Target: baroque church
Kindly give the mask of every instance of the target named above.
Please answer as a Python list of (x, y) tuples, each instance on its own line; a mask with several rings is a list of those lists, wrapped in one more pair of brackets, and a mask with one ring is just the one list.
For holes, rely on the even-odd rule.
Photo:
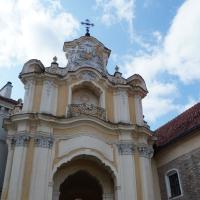
[(153, 133), (143, 118), (142, 100), (148, 93), (145, 82), (140, 75), (136, 74), (124, 79), (117, 66), (114, 75), (109, 74), (106, 67), (111, 51), (95, 38), (88, 34), (72, 41), (64, 42), (63, 50), (67, 59), (67, 67), (60, 67), (55, 56), (49, 68), (45, 67), (40, 60), (34, 59), (30, 60), (24, 64), (19, 77), (24, 85), (25, 91), (23, 106), (21, 102), (16, 103), (9, 115), (5, 118), (3, 126), (7, 131), (8, 154), (1, 200), (165, 200), (169, 199), (188, 200), (200, 200), (200, 176), (200, 125), (200, 105), (198, 104), (176, 118)]

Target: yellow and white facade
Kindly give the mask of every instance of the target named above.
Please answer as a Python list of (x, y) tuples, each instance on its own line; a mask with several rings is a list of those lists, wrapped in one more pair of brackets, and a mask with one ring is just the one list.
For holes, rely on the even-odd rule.
[(4, 125), (9, 133), (7, 141), (9, 149), (6, 171), (2, 195), (2, 200), (83, 200), (87, 199), (106, 200), (157, 200), (155, 184), (157, 176), (152, 162), (154, 138), (149, 128), (143, 119), (142, 100), (147, 95), (147, 90), (144, 80), (136, 74), (124, 80), (117, 68), (114, 76), (107, 73), (106, 66), (111, 51), (96, 39), (90, 36), (84, 36), (70, 42), (65, 42), (63, 49), (69, 62), (65, 68), (60, 68), (55, 57), (50, 67), (44, 67), (40, 61), (35, 59), (28, 61), (24, 66), (20, 74), (20, 78), (24, 85), (25, 89), (24, 105), (21, 111), (14, 112), (5, 121)]

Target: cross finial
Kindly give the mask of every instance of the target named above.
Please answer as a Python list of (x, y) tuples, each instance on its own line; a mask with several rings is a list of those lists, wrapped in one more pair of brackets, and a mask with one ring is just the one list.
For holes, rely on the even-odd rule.
[(119, 68), (116, 64), (115, 71), (118, 72), (119, 72)]
[(94, 25), (95, 24), (91, 23), (89, 19), (86, 19), (85, 22), (81, 22), (82, 25), (85, 25), (86, 31), (85, 37), (86, 36), (90, 36), (89, 30), (91, 26), (92, 28)]
[(53, 62), (56, 63), (57, 63), (57, 57), (55, 55), (53, 58)]

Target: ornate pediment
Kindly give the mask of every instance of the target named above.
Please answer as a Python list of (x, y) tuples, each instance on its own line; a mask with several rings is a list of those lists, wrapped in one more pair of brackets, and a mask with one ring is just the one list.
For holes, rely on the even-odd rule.
[(91, 67), (96, 69), (101, 72), (106, 72), (106, 67), (111, 50), (107, 48), (95, 38), (90, 36), (84, 36), (77, 39), (69, 42), (65, 42), (64, 45), (63, 49), (66, 55), (66, 57), (68, 61), (67, 68), (68, 66), (68, 71), (74, 71), (82, 67)]

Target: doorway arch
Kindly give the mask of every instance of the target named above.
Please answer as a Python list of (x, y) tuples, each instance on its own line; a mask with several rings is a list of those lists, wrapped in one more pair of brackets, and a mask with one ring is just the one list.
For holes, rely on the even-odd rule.
[[(114, 180), (112, 176), (106, 168), (97, 160), (93, 157), (87, 156), (81, 156), (75, 158), (59, 167), (54, 175), (53, 180), (53, 200), (69, 200), (64, 195), (68, 195), (69, 199), (70, 200), (85, 200), (84, 197), (88, 197), (93, 196), (91, 200), (95, 199), (100, 200), (115, 200), (114, 187)], [(85, 177), (85, 181), (87, 178), (88, 183), (86, 184), (87, 188), (78, 188), (84, 185), (82, 181), (79, 186), (78, 181), (82, 178), (80, 177)], [(92, 184), (94, 185), (92, 192), (87, 192), (88, 187)], [(98, 194), (98, 198), (94, 198), (93, 194), (93, 191), (96, 191)], [(81, 190), (85, 191), (85, 195), (81, 192)], [(82, 193), (83, 197), (80, 197)], [(70, 189), (71, 186), (71, 191)]]
[(95, 177), (93, 177), (87, 172), (83, 170), (81, 170), (70, 176), (60, 185), (60, 193), (59, 200), (102, 200), (102, 192), (103, 194), (102, 188), (98, 181)]

